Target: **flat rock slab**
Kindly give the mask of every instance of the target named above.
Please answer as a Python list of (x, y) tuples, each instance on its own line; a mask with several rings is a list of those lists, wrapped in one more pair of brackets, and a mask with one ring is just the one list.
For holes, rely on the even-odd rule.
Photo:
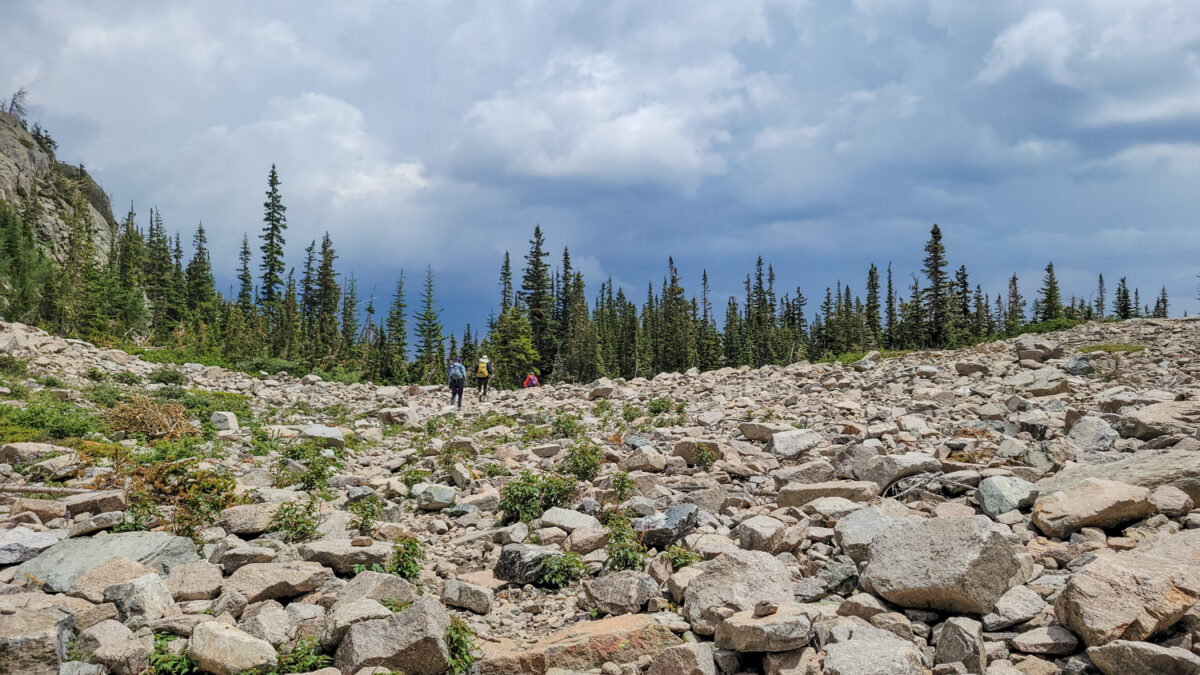
[(1040, 480), (1036, 483), (1041, 493), (1045, 494), (1077, 485), (1090, 478), (1118, 481), (1133, 485), (1152, 488), (1188, 479), (1200, 479), (1200, 452), (1182, 449), (1167, 449), (1138, 452), (1113, 462), (1098, 464), (1082, 464), (1068, 461), (1057, 474)]
[(1084, 527), (1111, 527), (1143, 519), (1155, 513), (1156, 509), (1149, 499), (1149, 492), (1147, 488), (1114, 481), (1089, 478), (1077, 485), (1039, 497), (1036, 502), (1032, 514), (1032, 521), (1044, 534), (1061, 539)]
[(683, 643), (681, 639), (648, 615), (634, 614), (578, 623), (567, 627), (541, 640), (526, 650), (502, 649), (490, 653), (477, 663), (479, 675), (512, 675), (516, 673), (541, 674), (552, 668), (560, 668), (584, 671), (597, 668), (606, 663), (633, 663), (643, 656), (656, 656), (665, 649)]
[(164, 532), (131, 532), (94, 537), (71, 538), (61, 541), (17, 568), (14, 578), (21, 578), (27, 575), (40, 579), (43, 588), (52, 592), (65, 592), (81, 576), (93, 567), (115, 556), (122, 556), (146, 565), (162, 573), (167, 573), (176, 565), (200, 561), (191, 540)]

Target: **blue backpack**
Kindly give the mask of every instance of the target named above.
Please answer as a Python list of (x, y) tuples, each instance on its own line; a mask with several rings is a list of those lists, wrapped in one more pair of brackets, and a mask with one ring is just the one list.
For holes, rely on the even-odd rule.
[(457, 363), (452, 364), (450, 370), (450, 382), (461, 382), (465, 380), (465, 368), (461, 363)]

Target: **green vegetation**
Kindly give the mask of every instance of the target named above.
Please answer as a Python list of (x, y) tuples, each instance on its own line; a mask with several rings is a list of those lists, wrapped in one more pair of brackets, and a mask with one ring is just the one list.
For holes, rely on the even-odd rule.
[(637, 490), (636, 484), (632, 480), (627, 471), (619, 471), (613, 475), (611, 482), (611, 487), (616, 502), (621, 503), (629, 499)]
[(319, 521), (319, 504), (316, 498), (311, 498), (304, 502), (287, 502), (281, 505), (272, 517), (267, 531), (283, 534), (283, 541), (291, 543), (305, 542), (317, 538)]
[(451, 618), (450, 624), (445, 631), (444, 638), (448, 649), (450, 669), (456, 675), (468, 672), (475, 660), (473, 653), (474, 647), (474, 634), (466, 622), (456, 616)]
[(608, 557), (605, 564), (607, 569), (615, 571), (631, 569), (640, 569), (645, 565), (646, 550), (632, 526), (627, 516), (616, 509), (610, 509), (609, 516), (606, 521)]
[[(311, 440), (297, 444), (283, 446), (281, 459), (275, 465), (275, 481), (277, 488), (296, 484), (306, 491), (324, 491), (328, 486), (328, 478), (341, 466), (336, 460), (326, 456), (328, 452), (337, 456), (335, 452)], [(293, 463), (300, 466), (298, 470)]]
[(1147, 348), (1143, 345), (1136, 345), (1124, 343), (1110, 343), (1106, 344), (1092, 345), (1081, 347), (1076, 351), (1083, 353), (1093, 353), (1097, 352), (1112, 353), (1139, 353)]
[(405, 537), (395, 540), (393, 547), (393, 555), (386, 569), (387, 573), (393, 574), (409, 581), (415, 581), (419, 579), (420, 573), (420, 562), (425, 558), (418, 541), (412, 537)]
[(172, 369), (164, 368), (157, 371), (150, 376), (150, 382), (155, 383), (177, 386), (183, 386), (187, 381), (182, 372)]
[(652, 415), (656, 415), (666, 413), (670, 411), (674, 405), (672, 400), (670, 398), (662, 397), (651, 399), (647, 405), (647, 411)]
[(140, 384), (142, 381), (141, 377), (130, 371), (120, 371), (114, 375), (112, 379), (117, 383), (130, 386)]
[(327, 667), (333, 661), (330, 657), (322, 653), (317, 640), (313, 638), (303, 638), (296, 641), (294, 645), (288, 649), (278, 652), (278, 665), (271, 675), (279, 675), (309, 673)]
[(587, 482), (593, 479), (598, 475), (603, 459), (603, 453), (597, 445), (584, 439), (579, 439), (568, 448), (566, 456), (559, 468), (561, 472), (573, 475), (580, 481)]
[(372, 494), (346, 506), (346, 510), (355, 516), (355, 520), (351, 524), (352, 528), (356, 530), (362, 535), (371, 536), (377, 527), (377, 520), (382, 516), (384, 505), (382, 499), (376, 495)]
[(668, 561), (672, 565), (673, 569), (678, 570), (700, 561), (700, 556), (686, 547), (678, 545), (671, 545), (665, 550), (664, 554)]
[(418, 483), (426, 482), (430, 479), (431, 475), (430, 471), (413, 468), (406, 470), (400, 474), (400, 481), (410, 489)]
[(640, 408), (633, 404), (627, 403), (623, 405), (622, 412), (622, 417), (626, 423), (631, 423), (640, 417), (644, 416), (645, 412)]
[(518, 477), (507, 482), (501, 492), (500, 509), (505, 513), (505, 520), (510, 522), (518, 520), (527, 523), (539, 517), (547, 510), (554, 507), (568, 506), (579, 489), (574, 479), (564, 476), (549, 474), (539, 474), (526, 470), (520, 473)]
[(711, 469), (716, 459), (716, 454), (709, 444), (701, 443), (697, 445), (695, 452), (695, 466), (706, 472)]
[(159, 633), (154, 636), (154, 650), (149, 656), (150, 675), (198, 675), (202, 672), (199, 667), (191, 658), (186, 649), (176, 654), (170, 650), (170, 643), (183, 638), (163, 633)]
[(403, 601), (392, 598), (384, 598), (378, 602), (393, 613), (402, 611), (412, 605), (412, 601)]
[(547, 557), (541, 562), (540, 577), (540, 584), (553, 589), (563, 588), (587, 575), (587, 569), (580, 554), (568, 552)]
[(25, 407), (0, 406), (0, 442), (47, 441), (105, 433), (108, 427), (99, 416), (73, 404), (64, 402), (47, 394), (35, 394)]
[(554, 419), (551, 424), (551, 435), (557, 438), (573, 438), (581, 434), (585, 431), (585, 427), (581, 424), (579, 416), (571, 413), (560, 412)]
[(158, 507), (172, 507), (170, 525), (172, 531), (182, 536), (195, 537), (199, 530), (214, 523), (222, 510), (240, 502), (234, 491), (236, 480), (224, 469), (196, 469), (197, 458), (190, 458), (173, 462), (138, 466), (133, 471), (129, 490), (128, 529), (147, 529), (157, 515)]

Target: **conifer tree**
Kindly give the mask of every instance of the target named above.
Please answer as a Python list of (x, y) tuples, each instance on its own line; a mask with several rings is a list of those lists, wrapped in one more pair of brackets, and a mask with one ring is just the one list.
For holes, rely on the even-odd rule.
[(949, 321), (949, 305), (947, 295), (947, 278), (945, 270), (947, 262), (940, 228), (934, 223), (930, 233), (930, 238), (925, 247), (923, 270), (928, 284), (925, 290), (924, 313), (927, 323), (926, 333), (929, 346), (937, 348), (948, 345)]
[(285, 231), (287, 227), (285, 214), (286, 210), (279, 191), (280, 182), (275, 165), (273, 163), (268, 178), (267, 199), (264, 203), (264, 227), (260, 236), (262, 257), (260, 268), (262, 270), (261, 295), (263, 306), (269, 325), (274, 329), (277, 320), (280, 298), (283, 285)]
[(1163, 286), (1157, 299), (1155, 305), (1152, 315), (1153, 318), (1168, 318), (1169, 314), (1169, 308), (1167, 292), (1164, 285)]
[(885, 346), (894, 348), (896, 343), (895, 328), (897, 324), (898, 317), (897, 312), (897, 298), (894, 290), (893, 281), (893, 276), (891, 263), (889, 262), (887, 270), (886, 311), (885, 319), (887, 324), (885, 334)]
[(250, 270), (251, 253), (247, 235), (243, 235), (242, 246), (239, 253), (239, 261), (240, 265), (238, 277), (239, 283), (239, 290), (237, 302), (239, 309), (246, 315), (250, 315), (254, 308), (254, 296), (253, 277)]
[(197, 312), (209, 306), (214, 297), (214, 281), (212, 272), (210, 256), (207, 247), (207, 239), (203, 224), (199, 223), (193, 238), (193, 255), (187, 266), (185, 271), (187, 294), (187, 307), (190, 312)]
[(1040, 313), (1034, 318), (1039, 321), (1050, 321), (1062, 318), (1063, 314), (1063, 308), (1058, 283), (1055, 275), (1053, 263), (1051, 261), (1046, 267), (1039, 299)]
[(1019, 291), (1017, 274), (1013, 273), (1008, 284), (1008, 296), (1006, 313), (1004, 319), (1005, 334), (1009, 336), (1015, 336), (1024, 322), (1024, 310), (1025, 302)]
[(504, 260), (502, 265), (500, 278), (501, 294), (501, 311), (507, 310), (512, 304), (514, 299), (513, 292), (512, 275), (509, 251), (505, 251)]
[(386, 331), (391, 367), (386, 376), (393, 382), (407, 382), (408, 336), (405, 291), (405, 279), (403, 270), (401, 270), (397, 281), (395, 293), (386, 320)]
[(544, 239), (539, 225), (535, 228), (530, 250), (525, 257), (526, 263), (521, 290), (521, 298), (527, 311), (534, 349), (539, 355), (537, 365), (541, 373), (549, 374), (556, 350), (552, 321), (554, 309), (553, 289), (549, 269), (545, 259), (549, 254), (544, 248)]
[(1118, 319), (1125, 320), (1132, 318), (1134, 315), (1134, 310), (1125, 277), (1120, 277), (1115, 294), (1114, 311)]
[(360, 326), (358, 315), (358, 308), (357, 281), (352, 274), (345, 287), (342, 304), (341, 325), (342, 332), (341, 337), (342, 349), (344, 356), (352, 358), (356, 351)]
[(876, 265), (872, 263), (869, 268), (867, 283), (867, 293), (865, 309), (866, 331), (867, 342), (866, 347), (875, 348), (882, 346), (883, 335), (880, 312), (880, 300), (879, 296), (880, 286), (879, 274)]
[(443, 382), (446, 377), (443, 328), (440, 319), (440, 311), (436, 306), (436, 300), (434, 284), (434, 276), (431, 268), (427, 268), (425, 283), (421, 298), (421, 310), (416, 319), (416, 361), (415, 365), (418, 378), (423, 384), (432, 384)]
[(316, 328), (315, 334), (310, 338), (310, 359), (314, 364), (332, 358), (338, 342), (338, 314), (340, 306), (341, 293), (336, 278), (337, 274), (334, 265), (337, 256), (327, 231), (322, 239), (317, 273), (316, 292), (317, 296), (314, 319)]
[(497, 319), (487, 342), (493, 350), (495, 370), (493, 382), (504, 388), (518, 386), (524, 375), (534, 369), (539, 357), (533, 343), (531, 326), (521, 305), (514, 304), (503, 311)]
[(1094, 303), (1095, 312), (1097, 319), (1104, 319), (1106, 306), (1106, 289), (1103, 274), (1099, 274), (1097, 293)]

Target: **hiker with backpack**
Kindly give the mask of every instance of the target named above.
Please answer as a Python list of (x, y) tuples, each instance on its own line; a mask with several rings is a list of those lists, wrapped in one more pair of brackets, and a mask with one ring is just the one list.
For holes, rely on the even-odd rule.
[(486, 397), (489, 381), (493, 374), (493, 367), (488, 357), (484, 355), (480, 357), (477, 365), (475, 374), (479, 395), (481, 400)]
[(455, 358), (454, 362), (450, 365), (448, 377), (451, 393), (451, 405), (454, 405), (457, 397), (457, 407), (461, 410), (462, 404), (462, 399), (466, 375), (466, 370), (461, 362), (461, 358)]
[(524, 381), (523, 386), (525, 388), (535, 388), (539, 387), (539, 383), (537, 378), (535, 374), (531, 372), (527, 376)]

